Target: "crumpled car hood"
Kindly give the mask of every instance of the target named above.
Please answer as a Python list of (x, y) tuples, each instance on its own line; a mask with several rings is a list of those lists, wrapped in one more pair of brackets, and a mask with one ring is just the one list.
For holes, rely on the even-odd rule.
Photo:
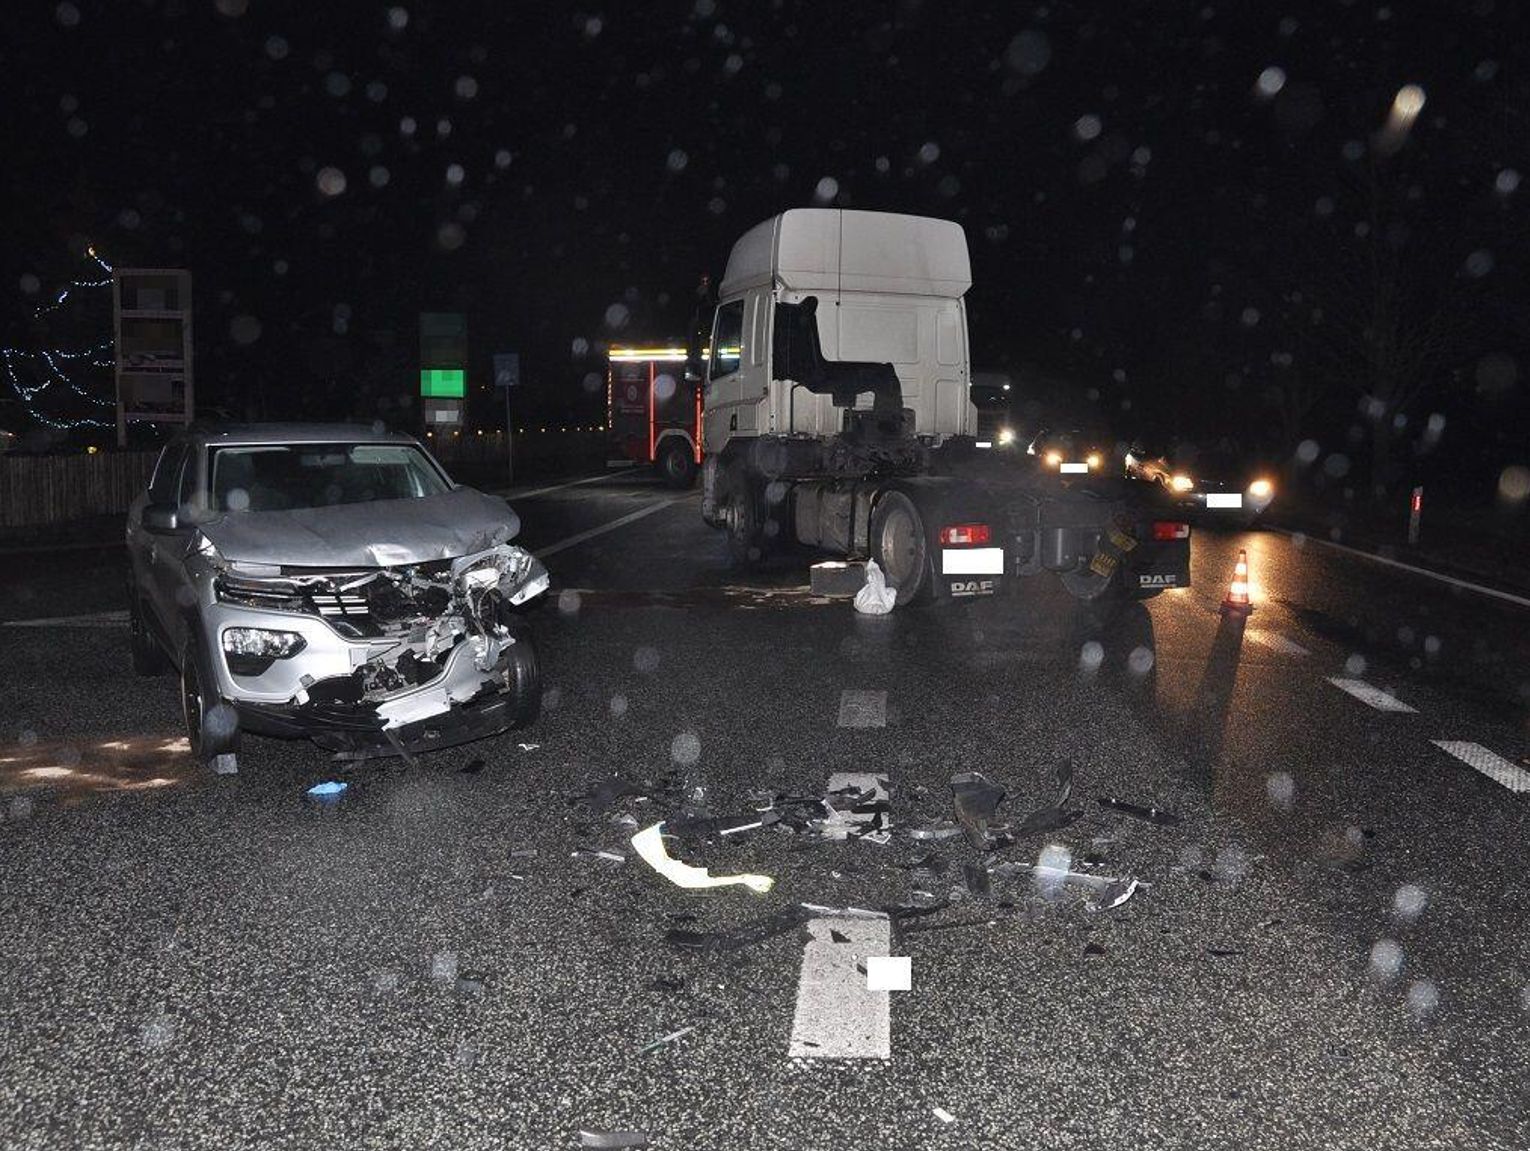
[(515, 512), (502, 500), (468, 488), (459, 488), (435, 496), (280, 511), (227, 513), (199, 524), (200, 531), (227, 561), (307, 567), (384, 567), (455, 558), (502, 544), (517, 536), (521, 522)]

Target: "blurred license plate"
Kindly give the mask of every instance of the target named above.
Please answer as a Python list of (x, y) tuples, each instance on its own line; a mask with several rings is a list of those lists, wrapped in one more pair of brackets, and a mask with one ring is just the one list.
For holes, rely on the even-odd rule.
[(942, 575), (1004, 575), (1004, 552), (1002, 548), (1001, 547), (942, 549)]
[(1205, 499), (1207, 509), (1242, 509), (1243, 499), (1242, 493), (1207, 493)]
[(1063, 462), (1060, 466), (1060, 471), (1065, 474), (1087, 474), (1089, 470), (1089, 465), (1085, 462)]

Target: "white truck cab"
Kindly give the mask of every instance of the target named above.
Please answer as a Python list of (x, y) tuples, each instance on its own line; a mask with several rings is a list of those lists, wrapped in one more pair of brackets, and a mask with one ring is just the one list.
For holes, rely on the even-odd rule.
[[(931, 218), (855, 210), (814, 208), (789, 210), (750, 229), (733, 246), (720, 288), (706, 368), (703, 439), (708, 455), (719, 455), (733, 439), (767, 436), (829, 437), (843, 431), (844, 411), (829, 394), (813, 393), (791, 378), (779, 352), (786, 308), (814, 302), (818, 343), (824, 360), (892, 364), (901, 388), (903, 406), (913, 412), (913, 434), (932, 443), (975, 432), (977, 413), (969, 398), (969, 356), (964, 295), (971, 285), (970, 257), (960, 224)], [(856, 409), (869, 410), (874, 399), (866, 392), (855, 400)]]

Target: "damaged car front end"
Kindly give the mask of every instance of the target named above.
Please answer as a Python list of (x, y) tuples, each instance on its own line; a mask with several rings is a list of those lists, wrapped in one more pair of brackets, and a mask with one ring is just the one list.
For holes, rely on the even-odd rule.
[(270, 573), (250, 564), (222, 564), (207, 556), (203, 578), (211, 594), (201, 614), (205, 648), (219, 652), (216, 670), (220, 695), (233, 702), (242, 728), (280, 736), (305, 736), (350, 758), (447, 746), (529, 724), (540, 709), (539, 670), (533, 641), (512, 610), (546, 589), (549, 579), (539, 560), (519, 547), (503, 544), (456, 559), (378, 569), (327, 571), (286, 567)]
[[(164, 539), (169, 516), (140, 515), (160, 530), (142, 564), (135, 554), (135, 609), (153, 617), (155, 636), (181, 670), (183, 709), (192, 750), (208, 762), (233, 753), (240, 732), (308, 739), (344, 758), (402, 755), (458, 744), (531, 724), (541, 709), (541, 664), (522, 609), (549, 586), (548, 572), (533, 554), (512, 543), (520, 522), (506, 503), (470, 489), (452, 487), (442, 474), (439, 486), (410, 496), (313, 507), (226, 511), (215, 484), (208, 484), (201, 510), (185, 507), (184, 539)], [(166, 574), (163, 551), (180, 552)]]

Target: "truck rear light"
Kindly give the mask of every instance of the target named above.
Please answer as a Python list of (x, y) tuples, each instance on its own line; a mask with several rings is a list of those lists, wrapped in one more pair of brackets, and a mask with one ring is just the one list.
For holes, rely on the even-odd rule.
[(991, 538), (989, 526), (985, 524), (963, 524), (943, 527), (938, 534), (941, 545), (984, 545), (989, 543)]
[(1184, 539), (1188, 539), (1190, 535), (1190, 524), (1181, 522), (1161, 521), (1154, 521), (1153, 526), (1153, 533), (1152, 538), (1156, 541), (1164, 541)]

